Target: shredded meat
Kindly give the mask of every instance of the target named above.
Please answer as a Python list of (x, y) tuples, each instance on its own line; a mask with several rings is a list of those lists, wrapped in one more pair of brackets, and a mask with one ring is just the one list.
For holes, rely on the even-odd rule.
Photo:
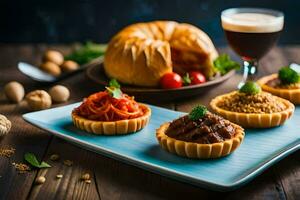
[(233, 124), (227, 120), (221, 117), (211, 113), (207, 112), (205, 116), (195, 121), (191, 120), (188, 115), (182, 117), (171, 122), (165, 134), (175, 139), (183, 141), (192, 142), (203, 144), (208, 144), (222, 142), (235, 136), (236, 130)]

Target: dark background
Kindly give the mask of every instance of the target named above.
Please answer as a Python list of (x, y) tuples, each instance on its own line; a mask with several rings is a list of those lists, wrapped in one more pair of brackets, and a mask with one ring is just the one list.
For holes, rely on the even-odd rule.
[(38, 43), (42, 42), (53, 43), (66, 43), (90, 40), (103, 43), (108, 42), (112, 35), (125, 26), (132, 23), (143, 21), (159, 20), (160, 19), (191, 23), (201, 28), (211, 36), (214, 42), (218, 45), (222, 45), (226, 44), (220, 24), (220, 12), (224, 9), (232, 7), (263, 7), (281, 10), (285, 13), (285, 29), (280, 40), (280, 44), (296, 44), (300, 43), (300, 28), (299, 24), (300, 16), (300, 1), (296, 0), (213, 0), (126, 0), (108, 0), (104, 1), (98, 0), (39, 0), (35, 1), (25, 0), (21, 1), (13, 0), (0, 0), (0, 43)]

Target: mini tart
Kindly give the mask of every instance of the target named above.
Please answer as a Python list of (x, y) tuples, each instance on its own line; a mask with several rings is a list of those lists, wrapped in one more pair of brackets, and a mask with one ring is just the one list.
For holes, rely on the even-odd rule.
[(115, 135), (126, 134), (136, 132), (140, 130), (145, 127), (148, 123), (150, 119), (151, 113), (151, 109), (147, 106), (143, 104), (139, 104), (139, 106), (143, 109), (144, 113), (144, 115), (136, 118), (124, 120), (112, 121), (98, 121), (94, 120), (86, 119), (80, 116), (74, 111), (72, 113), (72, 119), (75, 126), (82, 130), (95, 134), (100, 135), (104, 134), (105, 135)]
[(165, 150), (171, 153), (184, 157), (202, 159), (219, 158), (228, 155), (238, 148), (242, 142), (245, 134), (243, 129), (239, 126), (232, 123), (236, 129), (235, 135), (233, 138), (220, 142), (208, 144), (202, 144), (194, 142), (187, 142), (172, 138), (165, 134), (170, 124), (171, 123), (164, 123), (159, 128), (156, 133), (156, 137), (161, 147)]
[(230, 121), (240, 125), (245, 128), (266, 128), (278, 126), (283, 125), (286, 120), (290, 118), (293, 113), (295, 109), (295, 106), (290, 102), (289, 101), (276, 96), (272, 96), (277, 99), (276, 100), (281, 102), (286, 105), (286, 109), (280, 112), (270, 113), (246, 113), (234, 112), (220, 108), (218, 105), (221, 100), (225, 97), (230, 95), (234, 92), (223, 95), (221, 95), (213, 99), (210, 103), (211, 108), (217, 113)]
[(293, 89), (279, 88), (275, 88), (268, 85), (267, 84), (268, 82), (278, 78), (278, 74), (273, 74), (263, 77), (256, 82), (261, 86), (261, 87), (263, 90), (268, 92), (274, 95), (281, 97), (290, 101), (295, 104), (300, 104), (300, 89)]

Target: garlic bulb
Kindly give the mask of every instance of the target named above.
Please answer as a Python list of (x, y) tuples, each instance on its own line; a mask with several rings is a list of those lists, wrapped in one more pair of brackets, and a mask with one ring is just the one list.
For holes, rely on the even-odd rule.
[(53, 86), (49, 91), (49, 93), (51, 97), (54, 102), (59, 102), (57, 103), (65, 102), (69, 99), (70, 95), (70, 92), (68, 88), (64, 86), (60, 85), (55, 85), (57, 86)]
[(3, 136), (7, 134), (7, 132), (8, 134), (11, 128), (11, 123), (5, 116), (0, 114), (0, 136)]
[(4, 90), (5, 96), (11, 101), (17, 103), (21, 101), (24, 97), (25, 93), (24, 87), (19, 82), (13, 81), (5, 85)]
[(31, 110), (40, 110), (50, 108), (52, 103), (50, 95), (45, 91), (43, 90), (36, 90), (31, 92), (26, 95), (26, 99), (28, 106)]

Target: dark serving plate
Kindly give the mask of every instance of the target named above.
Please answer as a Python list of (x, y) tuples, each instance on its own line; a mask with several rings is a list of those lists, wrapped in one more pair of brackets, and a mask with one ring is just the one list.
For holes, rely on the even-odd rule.
[[(122, 91), (128, 94), (133, 95), (138, 98), (142, 100), (153, 100), (164, 101), (184, 98), (198, 95), (207, 91), (230, 78), (235, 73), (234, 69), (226, 74), (215, 79), (202, 84), (187, 86), (182, 87), (177, 89), (165, 89), (157, 88), (141, 87), (129, 85), (122, 84)], [(106, 75), (104, 71), (103, 63), (98, 63), (100, 64), (89, 67), (86, 72), (87, 77), (94, 82), (103, 86), (108, 86), (109, 79)]]

